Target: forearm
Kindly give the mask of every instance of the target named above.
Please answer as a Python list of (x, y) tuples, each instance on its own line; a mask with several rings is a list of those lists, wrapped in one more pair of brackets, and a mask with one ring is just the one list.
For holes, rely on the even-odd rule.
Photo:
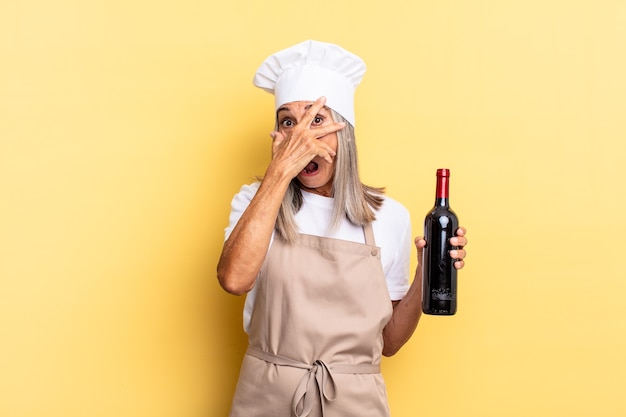
[[(390, 356), (396, 353), (409, 339), (412, 335), (418, 323), (422, 313), (422, 271), (421, 262), (423, 250), (427, 243), (422, 237), (416, 237), (415, 242), (417, 252), (418, 266), (417, 266), (414, 279), (405, 297), (400, 302), (394, 302), (394, 310), (390, 321), (383, 330), (383, 338), (384, 342), (383, 355)], [(460, 226), (456, 232), (456, 236), (450, 239), (451, 245), (460, 247), (450, 252), (450, 256), (456, 260), (454, 265), (456, 269), (460, 269), (464, 267), (464, 259), (467, 252), (463, 249), (467, 243), (466, 230)]]
[(290, 181), (289, 177), (278, 173), (270, 167), (252, 200), (225, 243), (217, 267), (217, 274), (220, 284), (227, 292), (238, 295), (243, 294), (252, 289), (267, 252), (280, 206)]
[(383, 341), (384, 339), (383, 355), (388, 356), (392, 356), (409, 340), (416, 328), (422, 313), (421, 305), (422, 299), (422, 272), (421, 265), (418, 265), (414, 279), (406, 295), (399, 301), (394, 302), (393, 313), (389, 322), (385, 327), (383, 331)]

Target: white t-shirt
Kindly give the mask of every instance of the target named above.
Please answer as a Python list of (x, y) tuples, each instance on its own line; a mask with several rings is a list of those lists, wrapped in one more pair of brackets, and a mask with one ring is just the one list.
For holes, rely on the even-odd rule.
[[(376, 245), (381, 248), (381, 260), (389, 294), (391, 300), (399, 300), (408, 292), (411, 246), (412, 242), (410, 217), (407, 209), (398, 202), (385, 195), (382, 207), (376, 213), (376, 219), (372, 224)], [(333, 199), (303, 191), (303, 205), (295, 217), (300, 233), (351, 241), (365, 243), (363, 230), (362, 226), (356, 226), (346, 219), (335, 230), (329, 230), (332, 219)], [(225, 239), (227, 239), (260, 186), (259, 182), (248, 185), (244, 185), (232, 200), (229, 224), (225, 231)], [(255, 287), (247, 294), (244, 309), (244, 330), (248, 333), (255, 297)]]

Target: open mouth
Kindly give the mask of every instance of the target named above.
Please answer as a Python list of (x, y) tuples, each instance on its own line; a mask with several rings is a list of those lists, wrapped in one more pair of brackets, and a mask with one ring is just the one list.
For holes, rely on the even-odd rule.
[(317, 163), (313, 161), (311, 161), (303, 170), (302, 172), (305, 174), (309, 174), (308, 175), (316, 173), (318, 171), (319, 167)]

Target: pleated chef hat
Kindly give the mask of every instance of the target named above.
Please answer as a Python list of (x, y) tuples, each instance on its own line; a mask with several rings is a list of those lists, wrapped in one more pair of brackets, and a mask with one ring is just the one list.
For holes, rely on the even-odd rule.
[(354, 91), (361, 80), (366, 70), (365, 64), (361, 58), (336, 45), (312, 40), (308, 40), (278, 52), (268, 57), (262, 64), (257, 71), (254, 78), (254, 85), (274, 95), (275, 99), (275, 110), (285, 103), (296, 101), (314, 101), (324, 95), (327, 99), (326, 105), (339, 113), (350, 123), (354, 126), (355, 122), (354, 109)]

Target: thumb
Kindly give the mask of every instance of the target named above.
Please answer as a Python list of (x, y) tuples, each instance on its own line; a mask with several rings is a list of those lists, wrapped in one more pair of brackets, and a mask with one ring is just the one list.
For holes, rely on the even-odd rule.
[(427, 242), (426, 241), (422, 236), (418, 236), (414, 240), (417, 251), (417, 256), (418, 262), (422, 263), (421, 262), (422, 256), (424, 247), (425, 247)]
[(277, 144), (277, 142), (280, 143), (283, 139), (284, 141), (284, 137), (280, 132), (276, 131), (273, 131), (269, 134), (272, 139), (273, 143)]
[(269, 134), (272, 139), (272, 151), (275, 152), (280, 144), (285, 140), (285, 136), (281, 133), (277, 131), (273, 131)]

